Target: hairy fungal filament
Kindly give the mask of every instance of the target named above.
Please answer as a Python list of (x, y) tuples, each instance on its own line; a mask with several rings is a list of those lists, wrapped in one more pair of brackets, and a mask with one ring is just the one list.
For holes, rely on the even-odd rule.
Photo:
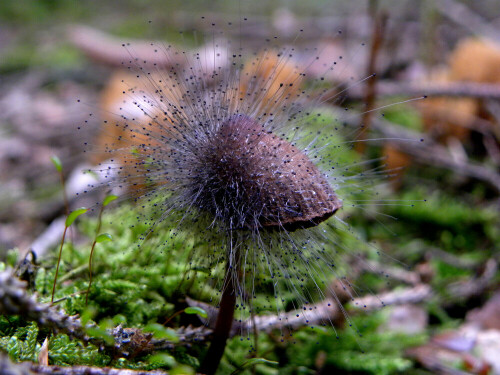
[[(383, 205), (385, 201), (358, 199), (358, 194), (370, 189), (374, 179), (387, 172), (378, 167), (363, 170), (368, 162), (346, 157), (353, 145), (343, 137), (347, 131), (356, 133), (334, 115), (332, 108), (318, 108), (349, 89), (340, 84), (332, 90), (325, 88), (322, 76), (309, 84), (305, 77), (317, 62), (295, 61), (296, 48), (267, 48), (244, 59), (241, 50), (232, 53), (230, 42), (221, 42), (213, 35), (213, 45), (204, 52), (180, 52), (169, 46), (156, 49), (174, 63), (166, 69), (149, 69), (133, 56), (125, 68), (130, 76), (114, 118), (106, 123), (109, 136), (104, 148), (113, 161), (100, 167), (112, 186), (132, 186), (130, 194), (144, 209), (145, 222), (151, 226), (141, 237), (161, 236), (160, 223), (167, 221), (171, 234), (160, 246), (167, 248), (175, 235), (184, 235), (193, 243), (182, 260), (193, 276), (204, 272), (206, 279), (213, 280), (214, 294), (209, 297), (220, 302), (212, 340), (200, 372), (215, 373), (233, 325), (236, 308), (241, 316), (240, 331), (255, 329), (256, 313), (272, 310), (278, 317), (283, 342), (287, 338), (288, 328), (299, 324), (334, 326), (331, 317), (324, 314), (321, 320), (311, 323), (315, 301), (328, 299), (336, 302), (346, 321), (352, 323), (341, 303), (358, 296), (358, 289), (349, 280), (339, 258), (340, 253), (349, 250), (342, 240), (344, 234), (353, 235), (351, 228), (337, 212), (354, 206)], [(339, 58), (317, 67), (325, 76), (338, 67)], [(258, 301), (257, 292), (261, 287), (270, 292), (264, 301)], [(331, 279), (336, 279), (344, 297), (338, 297)], [(354, 82), (351, 87), (362, 83), (372, 76)], [(316, 55), (318, 49), (307, 49), (307, 53)], [(289, 314), (290, 310), (301, 310), (293, 317)]]

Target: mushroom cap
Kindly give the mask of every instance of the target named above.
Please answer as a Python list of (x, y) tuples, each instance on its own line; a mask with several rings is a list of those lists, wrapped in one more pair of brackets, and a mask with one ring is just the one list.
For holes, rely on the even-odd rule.
[(343, 204), (325, 177), (304, 153), (289, 142), (268, 131), (255, 120), (245, 115), (234, 115), (223, 123), (211, 138), (207, 147), (200, 151), (205, 162), (204, 180), (204, 188), (197, 201), (200, 208), (210, 211), (234, 228), (245, 228), (255, 230), (262, 228), (274, 229), (283, 228), (290, 230), (315, 226), (332, 216)]

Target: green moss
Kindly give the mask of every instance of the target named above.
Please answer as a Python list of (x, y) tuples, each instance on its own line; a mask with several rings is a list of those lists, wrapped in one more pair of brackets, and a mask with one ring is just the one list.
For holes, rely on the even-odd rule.
[(11, 335), (0, 337), (0, 349), (8, 353), (11, 358), (16, 361), (37, 361), (37, 354), (40, 349), (40, 346), (37, 342), (38, 330), (38, 326), (33, 322), (27, 325), (18, 327)]
[[(205, 278), (205, 269), (194, 270), (186, 274), (184, 268), (189, 262), (189, 253), (192, 248), (206, 246), (203, 239), (194, 239), (176, 229), (176, 219), (166, 220), (157, 227), (156, 234), (144, 242), (138, 239), (148, 226), (137, 219), (137, 213), (129, 205), (123, 204), (118, 208), (105, 213), (101, 230), (111, 234), (114, 240), (97, 244), (93, 261), (93, 283), (89, 298), (89, 306), (85, 307), (85, 291), (88, 284), (87, 265), (90, 248), (89, 241), (95, 236), (96, 220), (88, 216), (82, 216), (75, 222), (79, 230), (90, 240), (78, 246), (68, 243), (64, 246), (59, 285), (57, 287), (56, 299), (66, 297), (61, 303), (68, 314), (81, 314), (83, 319), (96, 321), (103, 327), (107, 327), (119, 321), (128, 327), (143, 327), (150, 323), (161, 323), (181, 309), (182, 297), (187, 294), (204, 301), (217, 296), (208, 283), (192, 284), (199, 277)], [(362, 317), (356, 320), (356, 324), (363, 325), (363, 338), (357, 337), (354, 329), (348, 328), (340, 332), (341, 340), (336, 340), (333, 328), (312, 330), (306, 327), (294, 333), (293, 341), (284, 346), (265, 334), (260, 334), (258, 341), (259, 353), (268, 353), (261, 358), (280, 362), (279, 373), (308, 373), (309, 369), (314, 369), (314, 359), (321, 350), (330, 353), (325, 365), (352, 371), (389, 374), (409, 368), (412, 364), (402, 356), (405, 345), (394, 345), (394, 341), (403, 342), (407, 339), (388, 334), (381, 334), (376, 331), (381, 318)], [(205, 349), (203, 345), (166, 352), (162, 357), (146, 357), (134, 359), (113, 359), (104, 355), (97, 355), (96, 349), (70, 340), (65, 335), (57, 335), (50, 340), (49, 355), (51, 362), (63, 365), (82, 364), (108, 365), (134, 369), (176, 368), (182, 366), (196, 367)], [(3, 319), (0, 323), (0, 334), (16, 360), (33, 356), (33, 344), (38, 349), (46, 333), (33, 342), (33, 334), (21, 344), (11, 338), (17, 334), (14, 327), (22, 328), (24, 323), (18, 320), (11, 323)], [(253, 336), (244, 336), (231, 339), (220, 373), (235, 371), (253, 356)], [(55, 269), (55, 260), (43, 262), (36, 279), (36, 288), (42, 300), (49, 300)], [(253, 307), (267, 306), (273, 293), (272, 283), (268, 280), (269, 284), (261, 284)], [(275, 365), (266, 362), (255, 365), (256, 374), (274, 374), (278, 371)], [(360, 242), (347, 233), (340, 232), (331, 239), (336, 242), (351, 241)], [(292, 290), (284, 289), (280, 297), (291, 303), (295, 296)], [(251, 368), (243, 368), (241, 374), (251, 373)], [(368, 354), (362, 355), (360, 347), (365, 347)], [(287, 360), (275, 354), (281, 351)], [(175, 319), (171, 323), (175, 326), (180, 322)]]

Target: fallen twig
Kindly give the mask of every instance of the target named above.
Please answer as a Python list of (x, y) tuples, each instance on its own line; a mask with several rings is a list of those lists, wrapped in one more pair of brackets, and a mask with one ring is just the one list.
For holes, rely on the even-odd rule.
[(436, 144), (432, 145), (420, 144), (416, 146), (410, 142), (406, 142), (403, 140), (391, 140), (390, 143), (398, 150), (414, 157), (414, 160), (440, 168), (444, 168), (452, 171), (457, 174), (480, 180), (488, 183), (500, 193), (500, 174), (494, 170), (477, 163), (465, 160), (459, 160), (455, 159), (450, 155), (445, 147)]
[(168, 375), (168, 372), (160, 371), (156, 370), (152, 371), (142, 371), (123, 369), (119, 369), (106, 367), (102, 368), (89, 366), (68, 366), (40, 365), (28, 362), (16, 363), (12, 362), (7, 355), (0, 353), (0, 374), (11, 375)]
[[(374, 112), (375, 104), (377, 96), (377, 92), (376, 88), (378, 79), (376, 75), (377, 69), (377, 61), (381, 47), (383, 43), (387, 20), (387, 14), (383, 12), (378, 11), (378, 0), (371, 0), (369, 3), (369, 12), (373, 23), (372, 38), (368, 59), (367, 70), (367, 76), (371, 76), (364, 87), (365, 89), (364, 99), (365, 107), (362, 114), (361, 123), (364, 128), (358, 135), (358, 140), (365, 140), (367, 128), (369, 129)], [(366, 146), (366, 142), (359, 142), (355, 144), (357, 152), (364, 153)]]
[[(253, 319), (248, 319), (240, 323), (233, 324), (232, 337), (242, 332), (251, 332), (255, 324), (257, 330), (267, 332), (274, 329), (289, 328), (299, 328), (304, 326), (329, 324), (338, 318), (344, 316), (345, 312), (333, 298), (328, 298), (318, 303), (305, 306), (301, 309), (279, 314), (255, 316)], [(411, 288), (403, 289), (378, 295), (370, 295), (359, 298), (353, 298), (349, 305), (355, 308), (360, 308), (365, 312), (373, 311), (384, 306), (411, 303), (418, 303), (430, 299), (433, 293), (429, 285), (424, 284), (420, 284)], [(193, 300), (188, 298), (187, 303), (191, 306), (196, 306), (208, 310), (209, 305), (203, 302)], [(209, 313), (207, 324), (210, 326), (212, 320)]]
[[(268, 331), (283, 326), (287, 326), (292, 328), (296, 328), (307, 325), (325, 324), (334, 320), (338, 317), (344, 315), (344, 311), (339, 306), (337, 302), (333, 299), (327, 299), (317, 304), (309, 306), (307, 306), (307, 310), (300, 310), (289, 312), (285, 314), (269, 316), (257, 316), (255, 319), (258, 329), (262, 331)], [(367, 312), (379, 309), (384, 306), (391, 305), (421, 302), (428, 299), (433, 295), (430, 286), (423, 284), (411, 288), (394, 291), (379, 295), (370, 295), (363, 297), (354, 299), (350, 302), (350, 306), (361, 308), (363, 312)], [(246, 324), (250, 329), (251, 321), (247, 321)]]
[[(387, 121), (374, 117), (372, 125), (373, 129), (382, 134), (386, 139), (383, 141), (388, 142), (397, 149), (402, 152), (414, 157), (415, 161), (450, 170), (457, 174), (477, 179), (488, 183), (500, 193), (500, 174), (494, 170), (477, 163), (466, 160), (457, 160), (453, 158), (445, 147), (434, 142), (423, 134), (412, 131), (408, 129), (404, 129)], [(346, 123), (357, 127), (358, 122), (350, 121)]]
[(428, 369), (432, 371), (432, 373), (443, 375), (469, 375), (472, 373), (459, 370), (445, 364), (441, 363), (440, 359), (436, 357), (436, 352), (441, 349), (437, 347), (427, 346), (422, 347), (412, 348), (407, 351), (407, 355), (421, 363), (421, 365)]
[(20, 315), (28, 321), (35, 321), (38, 325), (52, 330), (57, 333), (64, 333), (72, 338), (80, 340), (86, 343), (90, 343), (116, 356), (128, 357), (145, 354), (154, 350), (172, 349), (176, 346), (189, 345), (194, 341), (203, 341), (212, 332), (204, 327), (196, 328), (190, 327), (182, 327), (178, 329), (178, 342), (173, 342), (166, 340), (153, 339), (151, 334), (144, 333), (138, 329), (130, 329), (119, 326), (114, 328), (110, 333), (114, 339), (114, 343), (108, 343), (103, 339), (89, 336), (82, 325), (79, 316), (70, 316), (52, 305), (40, 303), (32, 296), (28, 295), (25, 283), (12, 275), (12, 270), (7, 270), (0, 273), (0, 314), (11, 315)]
[(441, 0), (433, 2), (436, 9), (440, 11), (442, 15), (447, 17), (456, 23), (467, 29), (470, 32), (475, 35), (479, 35), (494, 40), (500, 40), (500, 34), (489, 22), (466, 6), (466, 3), (450, 0)]
[(446, 251), (439, 248), (429, 248), (428, 250), (430, 257), (436, 258), (445, 263), (457, 268), (460, 268), (468, 270), (472, 270), (478, 266), (478, 262), (473, 260), (461, 258), (451, 253)]
[[(142, 40), (124, 42), (107, 34), (86, 26), (73, 26), (68, 31), (68, 35), (71, 42), (78, 48), (94, 60), (109, 66), (119, 67), (123, 67), (123, 63), (139, 58), (140, 66), (144, 68), (152, 68), (167, 69), (173, 67), (182, 63), (184, 55), (171, 52), (167, 53), (166, 49), (161, 42), (157, 43), (146, 42)], [(130, 48), (127, 47), (130, 42)]]
[[(481, 99), (500, 99), (500, 85), (487, 83), (459, 82), (437, 83), (418, 83), (412, 82), (408, 83), (388, 81), (380, 81), (377, 85), (377, 96), (417, 96), (440, 97), (444, 96), (449, 97), (471, 97)], [(352, 99), (363, 99), (364, 93), (361, 87), (354, 86), (348, 89), (347, 96)]]
[(365, 262), (367, 263), (361, 262), (367, 265), (363, 268), (368, 271), (377, 274), (388, 275), (391, 279), (398, 280), (407, 284), (416, 285), (420, 283), (421, 279), (420, 275), (416, 272), (411, 271), (398, 267), (389, 267), (378, 262), (370, 261)]
[(461, 282), (454, 283), (448, 286), (447, 290), (451, 298), (463, 300), (471, 297), (480, 295), (491, 285), (493, 280), (497, 274), (498, 268), (498, 263), (493, 259), (489, 259), (486, 263), (482, 272), (480, 276), (474, 279)]
[(168, 375), (168, 372), (160, 371), (156, 370), (152, 371), (142, 371), (123, 369), (110, 368), (106, 367), (103, 368), (86, 366), (74, 366), (70, 367), (56, 366), (46, 366), (32, 365), (31, 368), (32, 374), (51, 375)]
[(90, 339), (82, 326), (80, 319), (76, 316), (70, 316), (50, 305), (37, 302), (34, 297), (27, 294), (26, 289), (26, 283), (13, 276), (11, 270), (7, 270), (0, 273), (0, 313), (7, 315), (20, 315), (27, 320), (38, 322), (39, 326), (48, 328), (58, 332), (64, 333), (71, 337), (79, 339), (87, 343)]

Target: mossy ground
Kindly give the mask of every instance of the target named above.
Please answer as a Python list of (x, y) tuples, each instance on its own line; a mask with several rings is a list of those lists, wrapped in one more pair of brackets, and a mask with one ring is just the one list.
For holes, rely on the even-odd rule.
[[(450, 304), (447, 287), (454, 282), (473, 279), (477, 271), (488, 258), (498, 257), (500, 238), (500, 215), (491, 190), (480, 182), (461, 183), (453, 173), (430, 167), (416, 165), (408, 168), (404, 175), (400, 191), (390, 198), (403, 201), (391, 206), (368, 206), (362, 211), (349, 208), (349, 221), (360, 239), (376, 244), (383, 252), (411, 268), (435, 249), (443, 250), (472, 267), (452, 265), (437, 257), (431, 258), (430, 265), (434, 273), (431, 284), (437, 295), (424, 306), (430, 316), (430, 326), (420, 335), (406, 335), (380, 330), (389, 317), (388, 308), (368, 315), (350, 311), (353, 322), (363, 337), (350, 327), (338, 328), (340, 340), (331, 328), (320, 329), (302, 328), (295, 332), (292, 339), (282, 344), (278, 335), (261, 333), (258, 338), (258, 352), (249, 352), (254, 337), (235, 337), (229, 342), (220, 373), (230, 373), (242, 367), (253, 355), (279, 364), (261, 362), (254, 367), (257, 374), (313, 374), (320, 367), (343, 373), (393, 374), (398, 373), (422, 373), (405, 355), (405, 349), (424, 342), (430, 334), (459, 325), (469, 308), (460, 302)], [(97, 224), (95, 216), (87, 215), (78, 219), (74, 229), (83, 235), (83, 240), (73, 243), (70, 236), (64, 247), (56, 298), (61, 300), (58, 304), (69, 314), (80, 314), (84, 319), (96, 322), (101, 329), (93, 330), (94, 335), (106, 335), (106, 329), (121, 323), (125, 327), (143, 328), (153, 323), (163, 324), (167, 319), (185, 308), (185, 295), (204, 301), (216, 298), (217, 291), (207, 283), (202, 289), (196, 280), (205, 278), (208, 270), (198, 269), (186, 274), (183, 266), (188, 263), (189, 249), (205, 246), (202, 239), (189, 237), (182, 233), (172, 236), (176, 229), (172, 222), (164, 222), (160, 231), (143, 242), (138, 239), (147, 227), (138, 220), (136, 209), (130, 204), (125, 203), (106, 209), (101, 231), (112, 235), (113, 241), (97, 244), (93, 262), (93, 285), (90, 292), (89, 305), (85, 305), (85, 292), (88, 286), (88, 259)], [(3, 53), (0, 66), (1, 74), (20, 74), (33, 70), (48, 70), (53, 73), (89, 69), (90, 64), (81, 54), (65, 43), (40, 43), (40, 29), (59, 38), (63, 34), (56, 26), (71, 22), (86, 22), (94, 19), (93, 8), (75, 7), (64, 1), (13, 1), (0, 3), (0, 15), (3, 22), (16, 30), (15, 41)], [(36, 361), (44, 338), (49, 338), (49, 363), (69, 366), (78, 364), (143, 369), (165, 369), (175, 373), (193, 373), (206, 349), (206, 344), (202, 343), (131, 359), (117, 358), (61, 334), (56, 335), (20, 317), (0, 316), (0, 348), (16, 361)], [(34, 293), (41, 302), (49, 302), (56, 265), (56, 248), (50, 256), (41, 260), (37, 267)], [(416, 130), (422, 129), (419, 113), (407, 106), (396, 106), (386, 112), (386, 119)], [(151, 37), (149, 25), (142, 19), (113, 23), (107, 30), (129, 37)], [(356, 282), (369, 286), (373, 294), (387, 289), (386, 279), (367, 274)], [(113, 14), (123, 21), (128, 13), (141, 14), (142, 2), (129, 1)], [(196, 316), (180, 314), (167, 323), (169, 328), (198, 323)], [(3, 258), (0, 268), (14, 267), (19, 260), (17, 250), (11, 250)], [(45, 192), (45, 186), (35, 190), (43, 201), (57, 189), (55, 184)], [(155, 36), (162, 39), (167, 34), (172, 42), (174, 34), (166, 24)], [(370, 145), (366, 154), (371, 158), (381, 157), (381, 149)], [(182, 41), (193, 43), (194, 37), (187, 35)], [(113, 11), (117, 4), (105, 3), (106, 7)], [(479, 297), (478, 304), (487, 300), (488, 294)], [(351, 239), (346, 238), (346, 248), (352, 248)], [(259, 297), (265, 301), (267, 296), (264, 289)], [(381, 215), (395, 216), (398, 220), (386, 219)], [(244, 373), (251, 373), (251, 368), (240, 369)], [(160, 16), (156, 24), (163, 24)]]
[[(188, 278), (182, 266), (191, 248), (203, 245), (203, 240), (188, 238), (181, 233), (171, 236), (175, 230), (172, 223), (163, 222), (158, 234), (141, 243), (139, 237), (147, 227), (141, 224), (133, 207), (126, 203), (107, 210), (104, 215), (102, 231), (112, 235), (114, 240), (97, 244), (93, 261), (93, 284), (89, 297), (89, 305), (85, 306), (85, 294), (88, 284), (88, 260), (91, 242), (94, 237), (97, 223), (91, 216), (79, 218), (77, 229), (88, 239), (77, 245), (68, 241), (64, 247), (56, 299), (63, 299), (58, 303), (69, 314), (79, 314), (93, 320), (104, 330), (119, 323), (126, 327), (142, 328), (151, 323), (162, 323), (175, 313), (186, 307), (183, 296), (206, 301), (217, 294), (207, 283), (202, 291), (193, 280), (205, 276), (206, 270), (191, 271)], [(353, 320), (362, 337), (351, 328), (340, 328), (338, 340), (332, 328), (316, 329), (306, 327), (294, 332), (288, 343), (281, 343), (274, 335), (259, 334), (258, 353), (249, 353), (251, 338), (234, 337), (229, 344), (221, 372), (233, 371), (254, 355), (279, 363), (280, 373), (313, 373), (318, 359), (323, 357), (325, 367), (352, 372), (387, 374), (408, 371), (414, 366), (404, 355), (405, 348), (423, 342), (426, 335), (409, 336), (378, 330), (389, 315), (383, 310), (367, 315), (351, 312)], [(421, 251), (428, 246), (441, 246), (459, 257), (479, 264), (492, 255), (489, 251), (499, 239), (497, 224), (498, 214), (487, 208), (472, 211), (469, 205), (443, 193), (427, 196), (427, 201), (412, 206), (392, 206), (386, 211), (402, 219), (388, 224), (392, 231), (400, 233), (395, 237), (381, 224), (367, 220), (365, 215), (354, 215), (351, 220), (367, 239), (377, 238), (379, 246), (410, 265), (422, 257)], [(161, 358), (155, 355), (132, 359), (116, 358), (98, 352), (96, 347), (69, 340), (65, 335), (53, 335), (18, 317), (0, 317), (0, 346), (15, 360), (35, 360), (44, 339), (49, 337), (49, 359), (52, 364), (74, 365), (78, 364), (150, 369), (157, 368), (174, 369), (179, 366), (195, 368), (206, 348), (205, 344), (194, 343), (191, 347), (165, 352)], [(34, 291), (41, 302), (49, 302), (56, 262), (55, 253), (53, 257), (43, 260), (38, 267)], [(434, 286), (445, 295), (445, 287), (449, 282), (472, 277), (473, 271), (456, 268), (434, 260), (436, 274)], [(195, 322), (192, 317), (181, 314), (167, 324), (174, 329), (182, 325)], [(256, 364), (256, 373), (276, 373), (276, 367), (268, 363)], [(373, 293), (386, 286), (385, 282), (367, 275)], [(423, 188), (403, 193), (404, 200), (425, 197)], [(18, 257), (13, 249), (2, 267), (15, 265)], [(439, 235), (424, 236), (422, 225), (431, 225)], [(439, 306), (439, 296), (433, 303), (448, 322), (452, 321)]]

